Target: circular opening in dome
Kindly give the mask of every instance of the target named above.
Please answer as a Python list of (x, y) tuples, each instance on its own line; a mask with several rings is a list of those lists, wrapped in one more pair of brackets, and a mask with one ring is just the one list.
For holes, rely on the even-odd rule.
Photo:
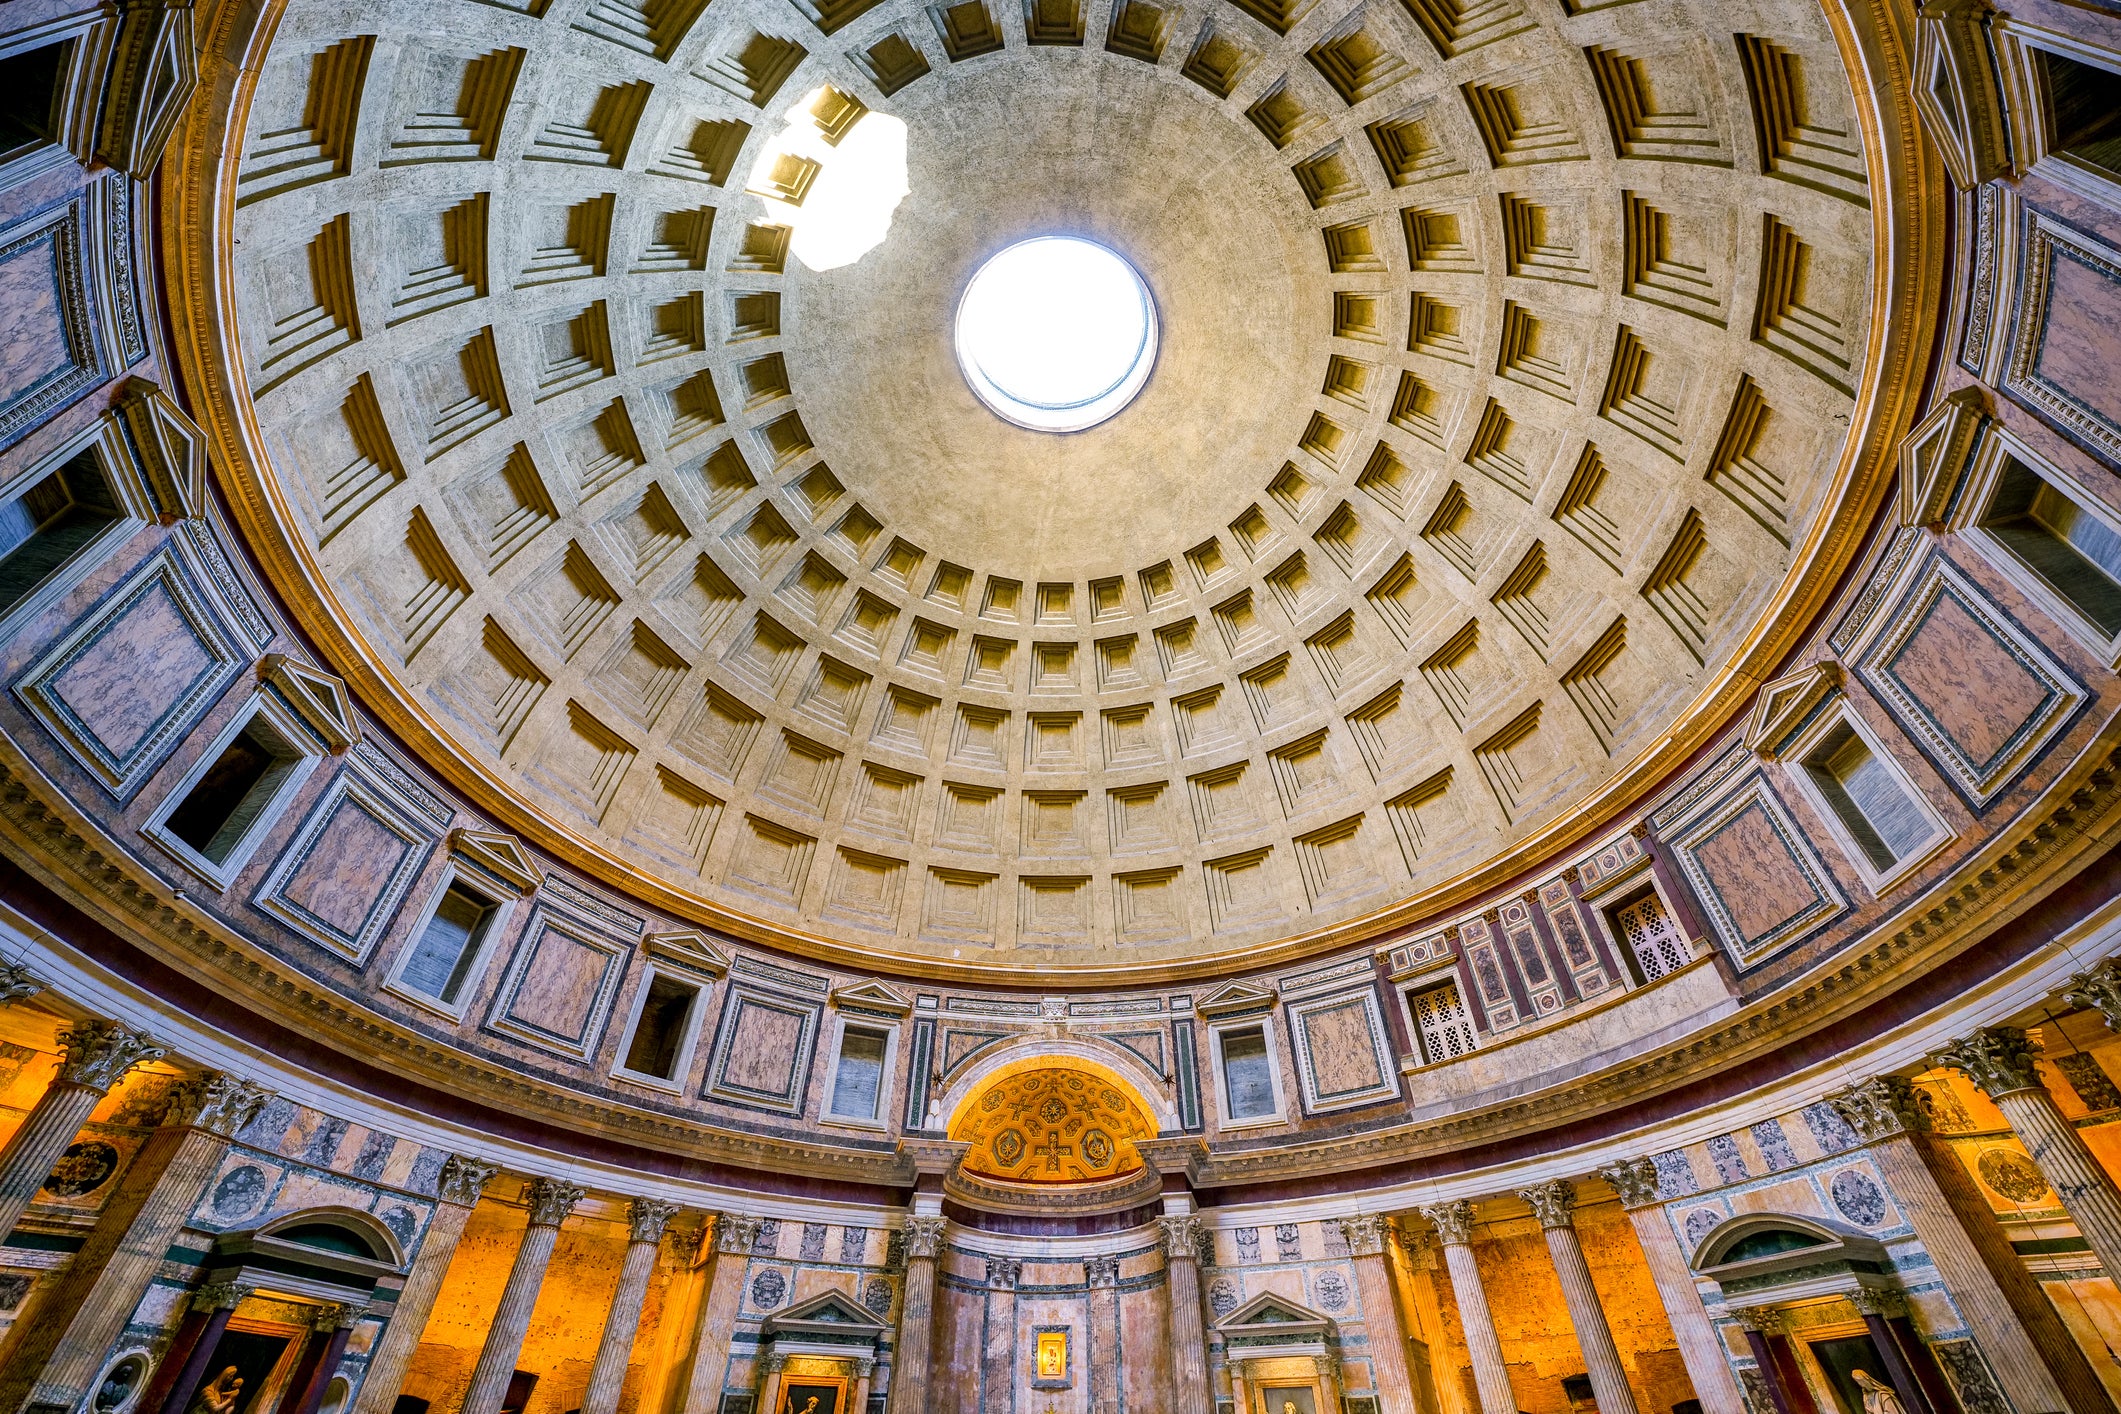
[(973, 277), (960, 302), (956, 325), (956, 353), (969, 385), (989, 408), (1012, 423), (1036, 430), (1068, 432), (1089, 428), (1115, 415), (1137, 395), (1153, 369), (1157, 348), (1157, 316), (1147, 285), (1131, 264), (1105, 246), (1075, 237), (1040, 237), (1010, 246), (987, 261)]

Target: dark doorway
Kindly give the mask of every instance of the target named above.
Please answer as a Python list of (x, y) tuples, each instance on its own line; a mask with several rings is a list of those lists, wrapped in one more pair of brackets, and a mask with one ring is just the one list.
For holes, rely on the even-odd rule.
[(254, 1414), (260, 1407), (257, 1401), (264, 1392), (274, 1369), (287, 1350), (291, 1337), (257, 1332), (230, 1330), (223, 1334), (207, 1367), (203, 1385), (211, 1385), (227, 1367), (234, 1366), (243, 1382), (231, 1414)]
[(1855, 1370), (1863, 1370), (1882, 1383), (1891, 1384), (1889, 1370), (1872, 1339), (1867, 1334), (1809, 1342), (1809, 1348), (1828, 1379), (1843, 1414), (1863, 1414), (1863, 1395), (1852, 1376)]

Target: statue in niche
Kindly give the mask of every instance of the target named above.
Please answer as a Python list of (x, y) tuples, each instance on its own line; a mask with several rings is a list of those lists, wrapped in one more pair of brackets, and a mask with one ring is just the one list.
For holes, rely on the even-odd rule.
[(233, 1414), (240, 1397), (244, 1382), (235, 1365), (229, 1365), (211, 1382), (200, 1390), (188, 1414)]
[(1863, 1393), (1863, 1414), (1908, 1414), (1905, 1406), (1895, 1391), (1862, 1369), (1851, 1370), (1851, 1377)]

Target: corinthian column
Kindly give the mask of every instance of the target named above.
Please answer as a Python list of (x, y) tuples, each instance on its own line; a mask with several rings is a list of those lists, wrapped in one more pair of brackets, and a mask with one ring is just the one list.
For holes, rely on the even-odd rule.
[(437, 1188), (437, 1203), (401, 1291), (381, 1335), (374, 1345), (354, 1414), (390, 1414), (438, 1296), (465, 1227), (487, 1181), (497, 1174), (500, 1166), (473, 1158), (452, 1155), (443, 1165)]
[(903, 1228), (906, 1265), (889, 1398), (889, 1414), (925, 1414), (932, 1353), (932, 1337), (937, 1265), (947, 1223), (941, 1216), (917, 1215), (907, 1217)]
[(1436, 1226), (1444, 1252), (1446, 1268), (1460, 1314), (1483, 1414), (1516, 1414), (1517, 1405), (1471, 1243), (1475, 1211), (1472, 1201), (1461, 1200), (1423, 1208), (1421, 1214)]
[(1600, 1414), (1638, 1414), (1637, 1407), (1573, 1224), (1575, 1189), (1567, 1180), (1557, 1179), (1519, 1192), (1541, 1224), (1586, 1365)]
[(136, 1065), (161, 1058), (167, 1052), (144, 1034), (112, 1021), (89, 1019), (61, 1031), (57, 1039), (63, 1053), (56, 1076), (0, 1154), (0, 1241), (12, 1230), (70, 1142), (108, 1091)]
[(39, 1319), (16, 1323), (0, 1356), (0, 1409), (15, 1410), (27, 1403), (71, 1410), (82, 1403), (110, 1350), (148, 1290), (170, 1246), (196, 1205), (234, 1136), (265, 1104), (271, 1092), (222, 1073), (207, 1073), (182, 1081), (170, 1091), (160, 1126), (142, 1148), (98, 1216), (94, 1228), (52, 1289), (39, 1297)]
[(2107, 1414), (2114, 1407), (2079, 1346), (2010, 1243), (1986, 1198), (1977, 1190), (1960, 1159), (1933, 1137), (1926, 1097), (1903, 1077), (1887, 1074), (1827, 1096), (1828, 1101), (1863, 1142), (1942, 1279), (1944, 1286), (2014, 1406), (2023, 1411), (2071, 1410)]
[(2109, 1274), (2121, 1274), (2121, 1191), (2088, 1149), (2074, 1126), (2064, 1117), (2039, 1076), (2029, 1036), (2018, 1027), (1983, 1028), (1934, 1055), (1933, 1062), (1963, 1071), (1997, 1105)]
[(1367, 1214), (1339, 1221), (1353, 1262), (1373, 1370), (1373, 1383), (1381, 1414), (1418, 1414), (1408, 1365), (1404, 1330), (1395, 1298), (1393, 1278), (1388, 1264), (1387, 1247), (1393, 1233), (1389, 1217)]
[(714, 1259), (706, 1296), (701, 1300), (690, 1371), (681, 1414), (715, 1414), (719, 1410), (729, 1357), (729, 1344), (739, 1306), (748, 1258), (763, 1222), (760, 1217), (721, 1213), (714, 1218)]
[(615, 1414), (665, 1225), (678, 1210), (677, 1203), (636, 1197), (629, 1208), (630, 1233), (618, 1280), (578, 1414)]
[(584, 1195), (583, 1189), (550, 1178), (533, 1179), (529, 1191), (529, 1221), (461, 1406), (461, 1414), (498, 1414), (518, 1358), (557, 1238), (560, 1225)]
[(1167, 1312), (1173, 1392), (1171, 1407), (1175, 1414), (1210, 1414), (1212, 1409), (1197, 1249), (1206, 1229), (1197, 1214), (1166, 1214), (1158, 1219), (1167, 1276)]
[(1633, 1226), (1695, 1392), (1706, 1414), (1747, 1414), (1722, 1341), (1709, 1318), (1676, 1237), (1659, 1202), (1659, 1179), (1653, 1162), (1638, 1157), (1600, 1169), (1598, 1174), (1615, 1188)]

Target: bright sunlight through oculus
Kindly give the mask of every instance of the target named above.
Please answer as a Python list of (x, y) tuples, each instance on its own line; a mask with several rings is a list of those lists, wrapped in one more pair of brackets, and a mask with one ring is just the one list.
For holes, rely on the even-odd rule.
[(973, 277), (959, 305), (955, 330), (958, 359), (968, 382), (986, 405), (1006, 420), (1036, 430), (1067, 432), (1088, 428), (1115, 415), (1137, 395), (1154, 367), (1158, 327), (1150, 292), (1138, 272), (1114, 251), (1090, 241), (1071, 237), (1040, 237), (1010, 246), (990, 259)]

